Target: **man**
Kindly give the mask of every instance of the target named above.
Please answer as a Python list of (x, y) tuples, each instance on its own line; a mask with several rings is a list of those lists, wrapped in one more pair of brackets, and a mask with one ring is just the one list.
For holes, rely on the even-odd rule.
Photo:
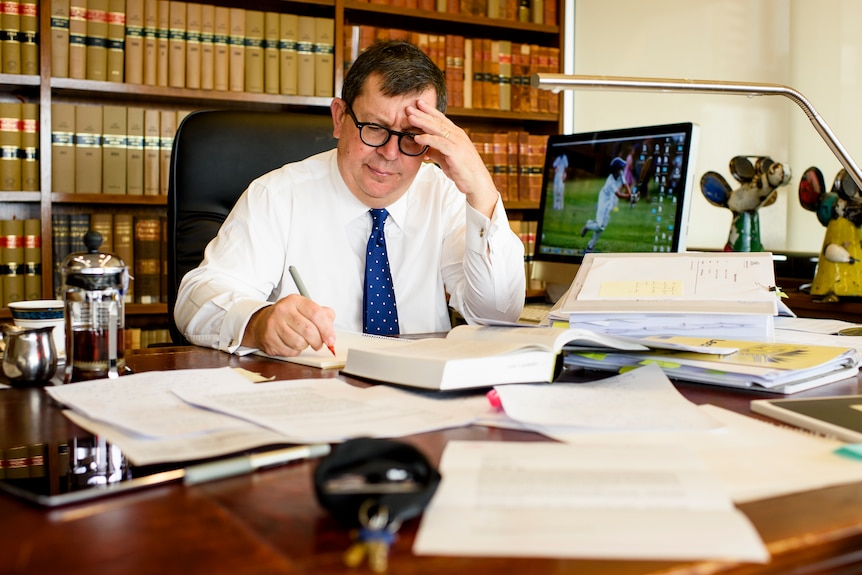
[(554, 170), (553, 191), (553, 209), (558, 211), (564, 209), (564, 203), (566, 171), (568, 167), (568, 156), (564, 153), (556, 157), (552, 165)]
[(594, 232), (584, 251), (593, 251), (600, 236), (609, 223), (611, 211), (616, 207), (620, 198), (631, 198), (632, 190), (624, 180), (623, 173), (626, 163), (621, 157), (615, 157), (610, 164), (611, 171), (599, 193), (596, 210), (596, 218), (587, 221), (581, 231), (581, 236), (584, 237), (589, 230)]
[[(468, 135), (445, 116), (446, 90), (443, 74), (422, 51), (408, 42), (394, 41), (372, 45), (353, 63), (345, 79), (341, 96), (330, 104), (338, 148), (272, 171), (251, 183), (206, 250), (202, 264), (182, 278), (175, 313), (176, 324), (190, 342), (237, 353), (258, 349), (272, 355), (293, 356), (309, 346), (316, 350), (335, 344), (335, 330), (365, 332), (364, 299), (376, 304), (377, 285), (365, 295), (366, 251), (385, 245), (383, 257), (369, 258), (369, 266), (388, 259), (390, 272), (368, 273), (369, 279), (391, 275), (395, 301), (388, 324), (398, 334), (448, 331), (450, 305), (468, 321), (479, 318), (515, 321), (520, 315), (524, 299), (523, 244), (510, 228), (498, 191)], [(297, 269), (310, 297), (300, 296), (288, 268)], [(372, 227), (383, 237), (369, 243)]]

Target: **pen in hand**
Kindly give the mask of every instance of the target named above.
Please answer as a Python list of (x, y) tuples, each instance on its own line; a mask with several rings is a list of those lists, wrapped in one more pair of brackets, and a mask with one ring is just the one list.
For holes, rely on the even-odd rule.
[[(307, 298), (311, 299), (309, 294), (297, 270), (294, 266), (289, 266), (289, 272), (291, 276), (295, 283), (300, 295)], [(336, 354), (334, 346), (335, 345), (327, 344), (327, 348), (328, 348), (334, 357)]]

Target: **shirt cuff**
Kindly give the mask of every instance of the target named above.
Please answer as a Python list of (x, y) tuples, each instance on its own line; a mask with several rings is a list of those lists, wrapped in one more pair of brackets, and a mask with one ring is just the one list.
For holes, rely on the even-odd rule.
[(222, 323), (219, 335), (219, 346), (222, 350), (243, 355), (256, 351), (256, 349), (241, 346), (243, 335), (251, 316), (259, 310), (273, 303), (258, 300), (245, 299), (236, 301), (227, 312)]
[(469, 250), (481, 253), (487, 253), (487, 248), (492, 237), (499, 230), (501, 225), (505, 225), (508, 230), (508, 222), (502, 200), (498, 193), (498, 198), (491, 219), (468, 204), (466, 205), (467, 217), (465, 246)]

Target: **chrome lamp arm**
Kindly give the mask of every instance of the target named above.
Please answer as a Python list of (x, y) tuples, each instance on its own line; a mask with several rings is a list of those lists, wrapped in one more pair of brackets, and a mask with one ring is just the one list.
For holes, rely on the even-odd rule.
[(790, 99), (803, 110), (822, 139), (862, 191), (862, 172), (832, 131), (816, 111), (811, 103), (803, 94), (788, 86), (777, 84), (683, 79), (667, 79), (582, 75), (550, 74), (533, 74), (531, 81), (531, 87), (555, 91), (577, 89), (656, 92), (686, 92), (751, 96), (779, 95)]

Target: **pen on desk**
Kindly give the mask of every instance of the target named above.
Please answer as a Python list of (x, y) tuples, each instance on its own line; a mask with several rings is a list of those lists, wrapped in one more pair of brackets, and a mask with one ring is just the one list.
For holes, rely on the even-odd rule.
[(308, 459), (322, 457), (330, 453), (331, 448), (329, 444), (311, 444), (240, 456), (190, 466), (185, 468), (183, 478), (185, 485), (192, 485), (229, 477), (250, 473), (260, 468), (284, 464), (302, 459)]
[[(298, 271), (294, 266), (289, 266), (289, 272), (300, 294), (304, 297), (311, 299), (307, 289), (304, 284)], [(337, 355), (333, 345), (327, 343), (327, 348), (329, 349), (333, 356)]]

